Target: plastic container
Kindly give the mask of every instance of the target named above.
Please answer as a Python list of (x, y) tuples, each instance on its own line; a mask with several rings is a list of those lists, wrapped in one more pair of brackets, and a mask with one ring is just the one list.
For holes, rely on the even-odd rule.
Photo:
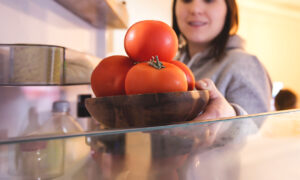
[(46, 122), (41, 129), (42, 132), (60, 134), (58, 133), (65, 134), (77, 132), (82, 132), (83, 130), (79, 123), (70, 115), (70, 105), (68, 101), (57, 101), (53, 103), (52, 112), (52, 116), (49, 121)]
[[(15, 170), (9, 173), (22, 179), (50, 179), (58, 177), (64, 174), (65, 164), (68, 145), (64, 139), (56, 139), (58, 140), (41, 141), (27, 142), (18, 144), (15, 151), (13, 167), (11, 169)], [(42, 125), (33, 124), (31, 125), (35, 127), (35, 131), (31, 128), (26, 128), (24, 136), (33, 136), (51, 134), (65, 134), (79, 132), (83, 131), (80, 126), (70, 114), (70, 106), (69, 102), (65, 101), (57, 101), (53, 103), (52, 112), (52, 116), (47, 122)], [(29, 133), (28, 130), (34, 131)]]
[(90, 84), (90, 77), (93, 70), (99, 62), (101, 60), (94, 56), (82, 52), (59, 46), (41, 44), (0, 44), (0, 85), (13, 86), (43, 85), (62, 85), (85, 84)]

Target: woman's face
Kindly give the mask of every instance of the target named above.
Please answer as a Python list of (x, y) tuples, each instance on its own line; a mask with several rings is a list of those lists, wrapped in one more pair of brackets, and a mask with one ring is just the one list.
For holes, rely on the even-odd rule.
[(177, 0), (175, 9), (175, 13), (177, 20), (178, 25), (181, 32), (185, 37), (189, 44), (194, 43), (200, 45), (208, 45), (213, 39), (217, 37), (222, 30), (224, 25), (227, 12), (227, 8), (225, 0)]

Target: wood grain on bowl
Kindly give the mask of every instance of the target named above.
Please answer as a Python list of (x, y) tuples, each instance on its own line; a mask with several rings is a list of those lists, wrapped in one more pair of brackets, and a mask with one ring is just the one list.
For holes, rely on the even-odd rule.
[(180, 122), (191, 120), (197, 116), (200, 112), (204, 110), (209, 98), (209, 93), (205, 90), (193, 90), (195, 91), (177, 92), (166, 93), (144, 94), (134, 95), (112, 96), (97, 98), (90, 98), (85, 100), (86, 107), (93, 118), (101, 123), (105, 128), (119, 128), (142, 127), (165, 125)]

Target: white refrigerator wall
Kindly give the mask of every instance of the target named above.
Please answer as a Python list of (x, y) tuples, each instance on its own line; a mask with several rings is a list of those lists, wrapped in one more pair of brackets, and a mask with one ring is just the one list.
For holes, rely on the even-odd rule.
[[(101, 58), (105, 56), (105, 29), (97, 29), (84, 21), (64, 8), (53, 0), (0, 0), (0, 43), (6, 44), (15, 43), (45, 44), (62, 46), (84, 52)], [(12, 87), (0, 86), (0, 98), (2, 103), (0, 105), (0, 132), (5, 131), (8, 136), (15, 136), (21, 134), (30, 122), (30, 112), (34, 112), (35, 119), (42, 123), (49, 119), (49, 115), (51, 110), (53, 101), (65, 99), (71, 102), (71, 114), (76, 118), (76, 103), (78, 94), (92, 94), (89, 84), (81, 86), (63, 86), (59, 87), (55, 86), (17, 87)]]
[[(129, 27), (135, 23), (142, 20), (159, 20), (171, 25), (171, 18), (172, 0), (126, 0), (126, 2), (129, 18), (129, 23), (128, 27)], [(126, 29), (108, 29), (107, 32), (107, 55), (118, 54), (126, 55), (126, 53), (124, 49), (124, 38), (126, 33)]]
[(101, 57), (105, 57), (105, 29), (99, 29), (95, 28), (72, 13), (54, 1), (52, 0), (0, 0), (0, 43), (27, 43), (42, 44), (59, 45)]

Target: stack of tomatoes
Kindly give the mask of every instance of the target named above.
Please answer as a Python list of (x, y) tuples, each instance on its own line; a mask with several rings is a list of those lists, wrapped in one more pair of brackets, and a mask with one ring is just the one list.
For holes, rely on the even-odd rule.
[(194, 76), (190, 69), (185, 64), (172, 59), (175, 57), (178, 47), (178, 40), (175, 32), (170, 26), (160, 21), (148, 20), (138, 22), (130, 27), (125, 36), (124, 44), (125, 50), (128, 56), (117, 55), (104, 58), (97, 66), (94, 70), (91, 77), (91, 86), (93, 91), (97, 97), (131, 94), (160, 93), (193, 90), (195, 86), (195, 81)]

